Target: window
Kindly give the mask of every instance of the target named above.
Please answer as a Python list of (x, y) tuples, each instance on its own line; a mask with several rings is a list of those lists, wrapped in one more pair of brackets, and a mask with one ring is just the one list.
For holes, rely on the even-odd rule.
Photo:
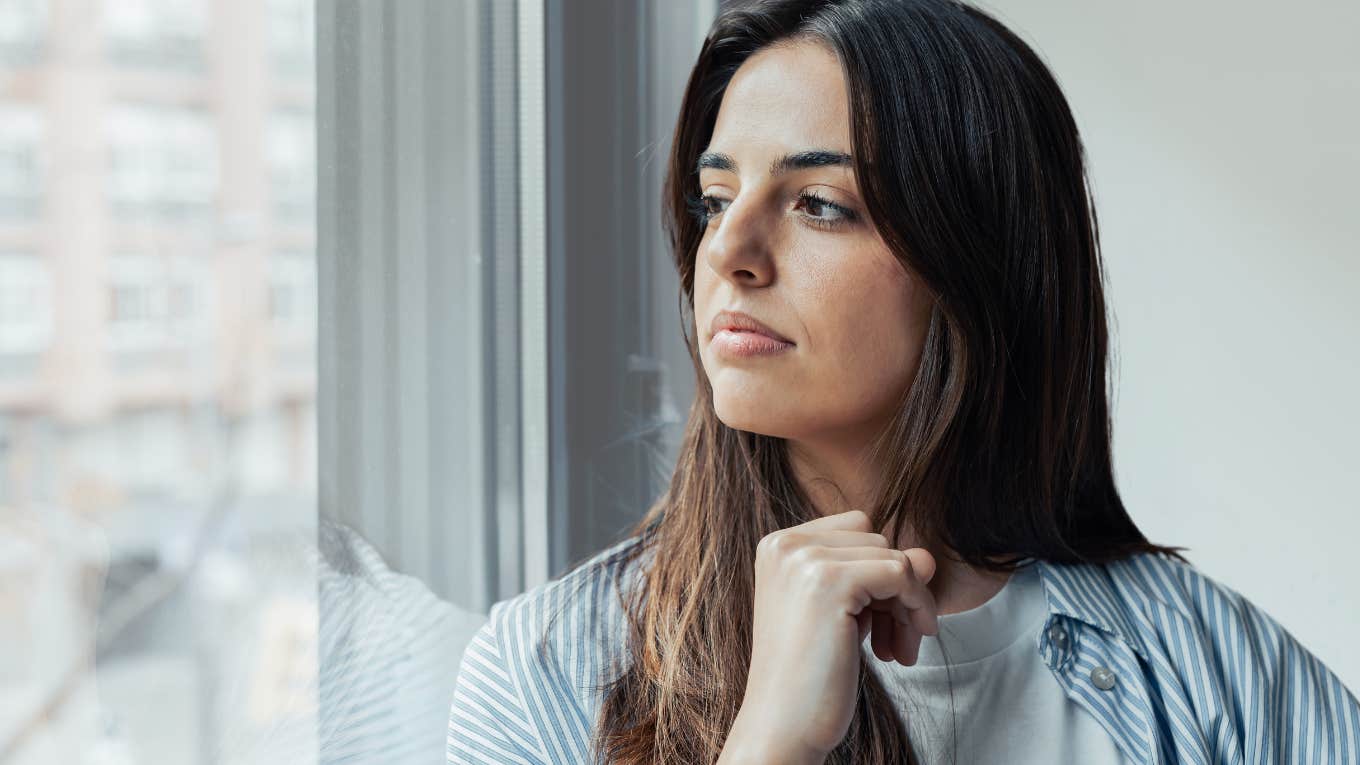
[(47, 265), (40, 257), (28, 254), (0, 253), (0, 354), (30, 354), (39, 353), (47, 349), (51, 340), (52, 326), (52, 293), (51, 276)]
[(32, 218), (39, 214), (44, 178), (41, 141), (42, 119), (37, 107), (29, 103), (0, 104), (0, 221)]
[(279, 110), (272, 115), (268, 135), (268, 158), (270, 166), (270, 191), (274, 214), (282, 221), (311, 221), (315, 214), (316, 179), (315, 166), (315, 143), (314, 120), (311, 114), (292, 110)]
[[(638, 163), (639, 152), (666, 135), (683, 78), (714, 3), (619, 4), (617, 23), (585, 25), (556, 2), (104, 0), (96, 19), (55, 13), (43, 37), (54, 50), (95, 46), (94, 56), (40, 57), (32, 86), (42, 119), (5, 120), (20, 158), (6, 165), (14, 194), (41, 188), (43, 213), (0, 223), (12, 256), (4, 299), (26, 313), (44, 278), (51, 292), (46, 362), (0, 382), (0, 644), (26, 651), (23, 667), (0, 660), (0, 754), (12, 746), (20, 765), (98, 758), (151, 763), (362, 761), (360, 744), (396, 763), (436, 760), (443, 748), (451, 681), (464, 643), (493, 601), (543, 580), (640, 510), (649, 479), (624, 475), (640, 447), (623, 431), (674, 411), (651, 406), (661, 368), (652, 315), (670, 314), (674, 300), (641, 299), (601, 328), (587, 309), (612, 297), (569, 276), (595, 269), (635, 274), (629, 284), (648, 285), (655, 274), (628, 267), (661, 243), (653, 219), (661, 163)], [(414, 649), (408, 640), (371, 641), (363, 664), (346, 663), (332, 639), (368, 610), (328, 553), (349, 550), (369, 566), (403, 573), (428, 635), (413, 678), (383, 671), (392, 649)], [(587, 264), (583, 234), (550, 228), (588, 203), (547, 180), (591, 156), (606, 167), (592, 182), (623, 184), (618, 222)], [(600, 387), (562, 360), (597, 331), (638, 333), (606, 337)], [(346, 692), (373, 690), (359, 670), (406, 684), (351, 710)], [(581, 134), (589, 94), (625, 94)], [(322, 527), (318, 506), (348, 542), (313, 556)], [(29, 91), (2, 91), (0, 108), (23, 111)], [(619, 490), (608, 513), (587, 509), (606, 487)], [(568, 451), (557, 435), (571, 431), (593, 447)], [(60, 158), (59, 172), (44, 173), (42, 156)], [(362, 628), (405, 629), (400, 617)], [(74, 676), (69, 694), (46, 680)], [(329, 382), (319, 403), (317, 361)], [(568, 538), (579, 517), (589, 534)]]
[(283, 251), (275, 254), (270, 258), (267, 309), (269, 320), (273, 323), (282, 337), (314, 341), (316, 326), (316, 273), (315, 258), (311, 252)]
[(210, 213), (218, 185), (218, 148), (214, 128), (207, 114), (200, 110), (174, 106), (137, 104), (115, 106), (108, 115), (109, 168), (108, 187), (109, 202), (115, 213), (139, 218), (158, 217), (169, 219), (201, 218)]
[(4, 13), (0, 13), (0, 64), (8, 66), (22, 66), (34, 63), (39, 57), (44, 44), (47, 28), (48, 0), (5, 0)]
[(135, 351), (185, 347), (194, 342), (204, 340), (209, 318), (202, 304), (207, 285), (202, 265), (189, 257), (166, 257), (120, 254), (109, 259), (109, 334), (111, 346), (116, 351)]
[(104, 16), (106, 39), (110, 57), (117, 65), (166, 71), (201, 70), (205, 64), (205, 40), (208, 13), (207, 0), (104, 0)]
[(270, 61), (276, 72), (285, 77), (294, 78), (310, 78), (314, 63), (315, 51), (315, 10), (312, 0), (268, 0), (266, 4), (268, 45)]
[[(265, 47), (269, 21), (264, 0), (101, 0), (73, 3), (0, 0), (0, 244), (0, 647), (0, 759), (7, 765), (90, 762), (192, 765), (316, 761), (316, 572), (306, 553), (316, 539), (316, 349), (306, 310), (315, 300), (313, 207), (300, 202), (316, 163), (306, 147), (284, 155), (293, 207), (285, 224), (271, 210), (270, 114), (286, 112), (291, 136), (310, 136), (315, 85), (312, 66), (301, 64), (283, 78), (269, 60), (310, 61), (311, 44), (296, 29)], [(271, 320), (266, 302), (272, 287), (282, 288), (278, 319)], [(310, 19), (312, 1), (293, 1), (293, 14)], [(215, 52), (224, 53), (224, 68), (205, 66)], [(240, 87), (242, 71), (256, 87)]]

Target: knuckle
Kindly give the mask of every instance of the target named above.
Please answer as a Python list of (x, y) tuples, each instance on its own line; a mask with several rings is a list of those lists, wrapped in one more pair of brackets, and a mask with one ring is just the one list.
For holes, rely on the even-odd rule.
[(771, 554), (782, 557), (787, 555), (797, 548), (797, 538), (791, 533), (786, 530), (772, 533), (768, 538), (767, 549)]
[(858, 509), (846, 512), (847, 517), (859, 528), (868, 528), (870, 520), (868, 515), (865, 511)]
[(914, 579), (915, 577), (914, 567), (909, 556), (905, 552), (901, 552), (904, 567), (906, 573), (912, 575)]
[(786, 559), (797, 566), (805, 566), (814, 565), (819, 557), (815, 547), (805, 545), (797, 547), (786, 554)]
[(758, 544), (756, 551), (758, 559), (773, 560), (781, 560), (787, 558), (805, 546), (801, 536), (787, 529), (783, 529), (769, 534), (762, 538)]
[(782, 529), (765, 535), (760, 540), (757, 545), (757, 555), (762, 554), (768, 556), (778, 551), (780, 540), (785, 533)]
[(803, 576), (806, 582), (816, 591), (823, 592), (832, 590), (837, 586), (840, 575), (838, 568), (832, 562), (823, 560), (814, 560), (802, 567)]

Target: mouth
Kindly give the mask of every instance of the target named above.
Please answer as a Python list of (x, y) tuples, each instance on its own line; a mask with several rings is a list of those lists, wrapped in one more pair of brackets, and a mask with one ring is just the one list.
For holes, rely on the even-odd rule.
[(725, 310), (720, 312), (713, 318), (710, 328), (714, 340), (723, 332), (759, 336), (776, 343), (792, 346), (793, 342), (751, 315), (738, 311), (731, 311)]
[(734, 328), (725, 328), (718, 331), (711, 340), (712, 347), (720, 354), (739, 358), (761, 357), (778, 355), (790, 350), (795, 346), (792, 342), (781, 340), (759, 332)]

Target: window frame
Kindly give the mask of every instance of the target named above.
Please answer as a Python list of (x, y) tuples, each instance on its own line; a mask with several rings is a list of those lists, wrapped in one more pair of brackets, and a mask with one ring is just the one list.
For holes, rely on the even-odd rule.
[(571, 0), (344, 2), (318, 6), (318, 404), (321, 512), (357, 530), (398, 570), (422, 578), (439, 596), (477, 612), (555, 576), (622, 535), (664, 487), (694, 374), (679, 324), (676, 279), (660, 228), (660, 188), (668, 143), (683, 84), (717, 7), (714, 0), (622, 4)]

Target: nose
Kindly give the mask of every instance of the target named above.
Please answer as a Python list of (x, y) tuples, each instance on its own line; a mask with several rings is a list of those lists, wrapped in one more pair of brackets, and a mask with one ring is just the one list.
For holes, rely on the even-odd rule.
[(772, 224), (755, 195), (749, 194), (732, 201), (722, 213), (716, 228), (707, 239), (706, 257), (709, 267), (722, 278), (744, 286), (759, 286), (769, 283), (774, 278), (774, 264), (771, 256)]

